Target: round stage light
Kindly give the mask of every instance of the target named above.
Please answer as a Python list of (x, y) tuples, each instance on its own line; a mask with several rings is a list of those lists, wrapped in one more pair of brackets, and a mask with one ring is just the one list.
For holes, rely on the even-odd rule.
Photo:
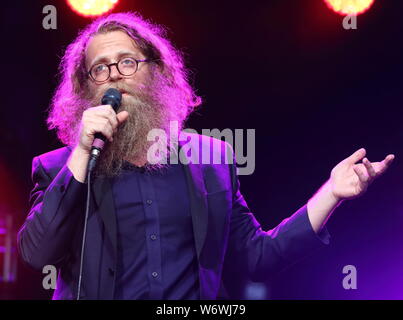
[(341, 14), (342, 15), (358, 15), (368, 10), (372, 5), (374, 1), (375, 0), (325, 0), (329, 8), (330, 8), (337, 13)]
[(72, 9), (77, 13), (83, 16), (89, 17), (93, 17), (101, 15), (113, 9), (113, 7), (117, 4), (118, 0), (67, 0), (67, 2)]

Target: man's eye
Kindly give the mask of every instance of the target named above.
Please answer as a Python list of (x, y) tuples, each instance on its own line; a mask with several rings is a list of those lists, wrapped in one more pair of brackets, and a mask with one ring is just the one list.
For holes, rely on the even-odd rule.
[(125, 58), (127, 59), (123, 59), (121, 62), (122, 64), (128, 66), (133, 65), (135, 64), (134, 60), (130, 58)]
[(99, 73), (105, 70), (106, 68), (106, 66), (102, 64), (100, 65), (95, 66), (93, 70), (95, 73)]

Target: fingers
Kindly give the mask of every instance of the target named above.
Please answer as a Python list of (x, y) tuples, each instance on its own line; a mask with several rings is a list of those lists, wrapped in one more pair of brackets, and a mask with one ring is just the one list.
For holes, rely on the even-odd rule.
[(395, 157), (393, 154), (388, 154), (390, 155), (387, 155), (383, 161), (386, 166), (388, 167), (393, 161)]
[[(361, 182), (365, 183), (369, 183), (376, 178), (385, 172), (392, 162), (394, 158), (394, 154), (389, 154), (391, 155), (386, 156), (384, 160), (381, 162), (376, 162), (372, 163), (365, 157), (362, 161), (364, 167), (361, 166), (363, 165), (355, 165), (353, 168), (358, 177)], [(365, 167), (365, 171), (363, 170)]]
[(351, 156), (346, 159), (350, 164), (354, 164), (364, 158), (366, 154), (366, 150), (363, 148), (360, 149), (354, 152)]
[(369, 177), (360, 167), (360, 165), (354, 165), (353, 168), (354, 171), (357, 175), (361, 183), (366, 184), (368, 182), (369, 178)]
[(91, 126), (90, 131), (92, 135), (93, 135), (98, 132), (103, 134), (109, 141), (113, 141), (113, 135), (115, 131), (115, 130), (108, 119), (101, 118), (103, 119), (98, 119), (94, 121), (89, 123)]
[(103, 105), (96, 107), (90, 108), (84, 111), (82, 121), (82, 127), (83, 127), (81, 135), (84, 134), (80, 140), (82, 145), (84, 145), (88, 148), (91, 146), (93, 138), (96, 133), (100, 133), (104, 135), (109, 141), (113, 141), (113, 136), (117, 131), (119, 124), (127, 119), (128, 115), (127, 111), (121, 112), (119, 118), (113, 109), (110, 105)]
[(94, 110), (94, 116), (96, 116), (102, 118), (108, 119), (115, 133), (118, 125), (118, 122), (115, 111), (113, 109), (110, 105), (102, 105), (104, 106), (95, 107)]
[(364, 158), (363, 161), (362, 161), (367, 171), (368, 175), (370, 179), (374, 179), (377, 175), (376, 171), (375, 170), (370, 161), (366, 158)]
[(119, 124), (119, 125), (126, 121), (128, 119), (129, 115), (130, 114), (126, 111), (122, 111), (117, 114), (117, 120)]
[(385, 158), (380, 164), (379, 169), (377, 173), (379, 175), (383, 174), (386, 170), (391, 164), (393, 161), (395, 157), (393, 154), (390, 154), (385, 157)]

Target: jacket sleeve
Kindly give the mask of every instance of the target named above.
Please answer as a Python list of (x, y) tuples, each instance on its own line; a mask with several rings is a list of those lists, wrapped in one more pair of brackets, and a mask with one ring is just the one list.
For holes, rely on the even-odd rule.
[(83, 220), (85, 207), (86, 185), (75, 180), (71, 172), (65, 164), (53, 179), (45, 170), (39, 157), (34, 157), (32, 167), (32, 180), (35, 188), (31, 191), (30, 200), (31, 208), (26, 219), (17, 236), (18, 249), (23, 261), (35, 269), (40, 270), (46, 265), (53, 265), (57, 266), (67, 257), (72, 239), (76, 234), (77, 226), (80, 226), (79, 222)]
[(277, 227), (265, 232), (250, 211), (240, 191), (240, 185), (234, 160), (233, 164), (230, 165), (231, 179), (233, 194), (233, 201), (232, 214), (230, 226), (229, 255), (238, 259), (242, 259), (245, 266), (250, 277), (257, 281), (263, 281), (267, 279), (284, 268), (296, 262), (316, 249), (323, 247), (329, 243), (330, 236), (325, 226), (317, 235), (313, 229), (308, 217), (306, 205), (301, 208), (290, 217), (285, 219)]

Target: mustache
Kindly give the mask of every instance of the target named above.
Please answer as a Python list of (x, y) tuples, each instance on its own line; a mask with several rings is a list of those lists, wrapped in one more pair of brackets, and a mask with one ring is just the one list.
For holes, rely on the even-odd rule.
[(92, 96), (89, 100), (89, 104), (88, 107), (96, 106), (101, 104), (102, 98), (106, 91), (111, 88), (118, 90), (122, 95), (122, 100), (121, 105), (118, 111), (128, 110), (126, 109), (131, 105), (143, 105), (145, 104), (154, 105), (155, 101), (151, 91), (150, 93), (146, 88), (128, 86), (127, 84), (123, 83), (115, 83), (107, 86), (94, 92)]
[(123, 94), (127, 94), (133, 97), (137, 98), (141, 98), (146, 96), (148, 92), (146, 91), (144, 87), (138, 85), (134, 88), (122, 82), (120, 82), (113, 84), (109, 85), (100, 92), (97, 94), (102, 95), (109, 89), (112, 88), (118, 90), (123, 96)]

